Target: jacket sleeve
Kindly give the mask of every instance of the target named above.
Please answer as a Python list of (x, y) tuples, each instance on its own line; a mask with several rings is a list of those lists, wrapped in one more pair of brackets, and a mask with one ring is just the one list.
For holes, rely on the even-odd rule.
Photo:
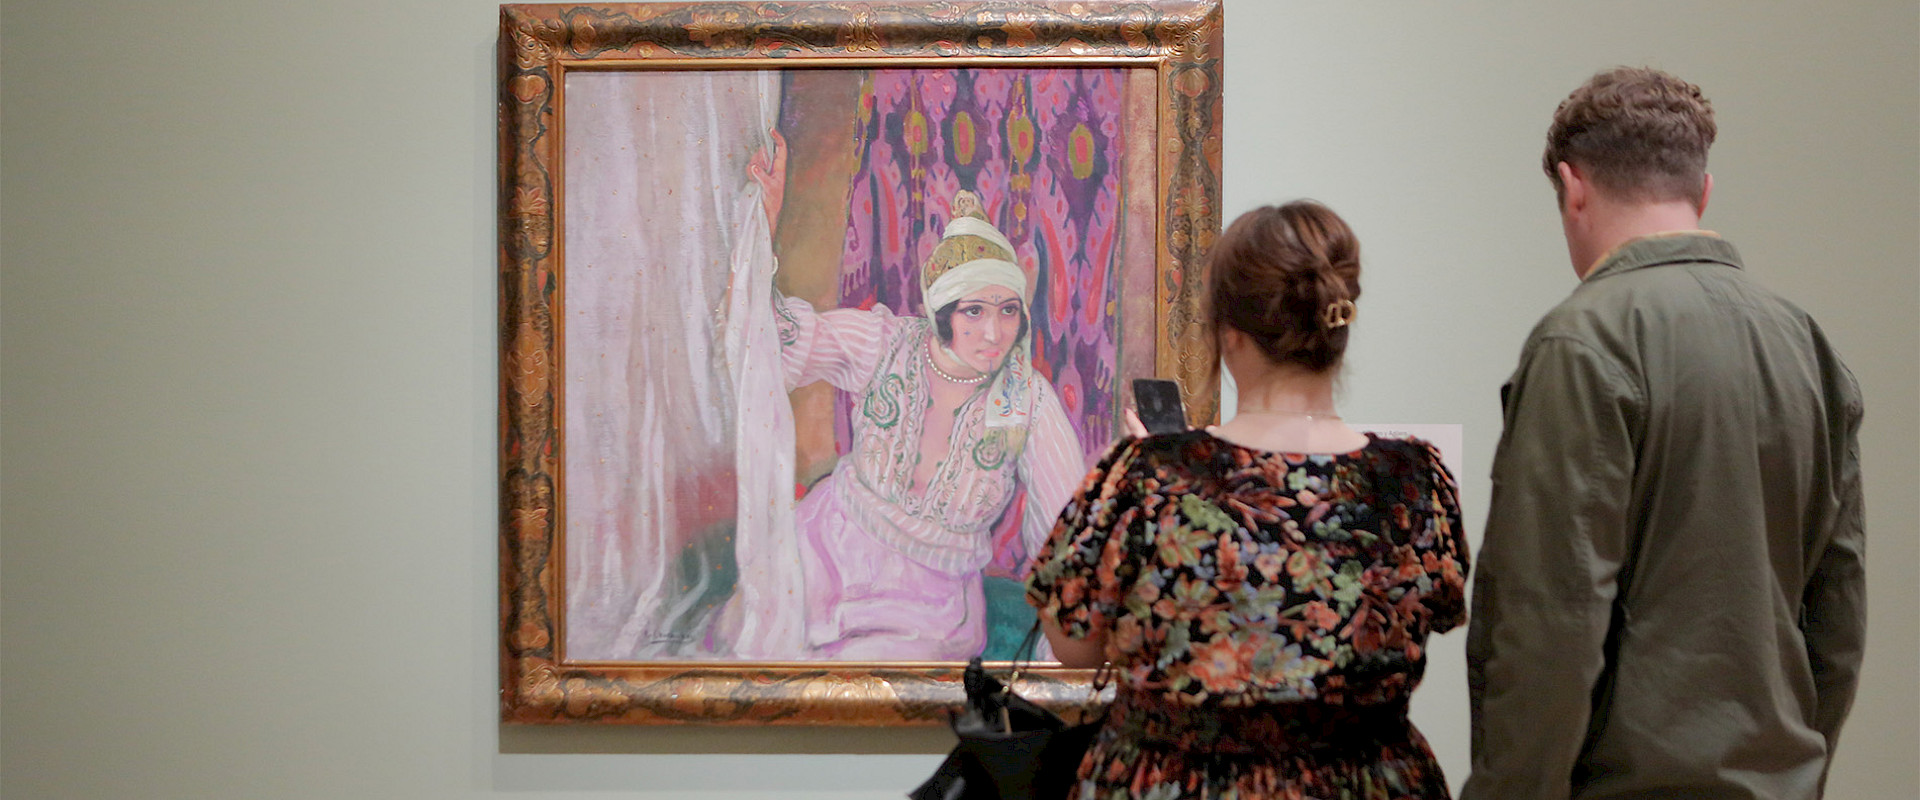
[(1813, 566), (1802, 600), (1802, 625), (1817, 695), (1812, 724), (1826, 739), (1829, 766), (1841, 727), (1853, 702), (1863, 657), (1866, 619), (1865, 534), (1858, 437), (1862, 414), (1858, 389), (1842, 367), (1839, 376), (1829, 382), (1839, 384), (1841, 398), (1828, 401), (1839, 413), (1830, 433), (1828, 457), (1832, 466), (1830, 530), (1816, 539)]
[(1472, 772), (1462, 792), (1462, 800), (1565, 800), (1571, 792), (1572, 772), (1588, 730), (1592, 693), (1603, 671), (1619, 571), (1629, 547), (1628, 507), (1643, 400), (1638, 386), (1614, 360), (1576, 340), (1546, 337), (1529, 345), (1513, 378), (1503, 390), (1504, 428), (1493, 464), (1493, 491), (1475, 585), (1467, 646), (1472, 724)]

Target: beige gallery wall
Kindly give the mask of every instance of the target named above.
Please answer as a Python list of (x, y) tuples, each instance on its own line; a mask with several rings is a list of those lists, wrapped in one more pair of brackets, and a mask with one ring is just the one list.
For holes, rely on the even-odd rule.
[[(0, 793), (9, 798), (895, 798), (934, 765), (940, 732), (501, 728), (495, 721), (493, 4), (471, 0), (108, 2), (0, 2), (0, 756)], [(1308, 194), (1347, 214), (1365, 243), (1367, 291), (1346, 386), (1349, 418), (1465, 425), (1468, 522), (1478, 530), (1498, 417), (1496, 394), (1528, 326), (1573, 285), (1536, 153), (1552, 105), (1595, 68), (1622, 62), (1663, 66), (1704, 84), (1721, 112), (1711, 224), (1740, 245), (1754, 271), (1821, 318), (1861, 379), (1870, 405), (1866, 436), (1873, 625), (1864, 687), (1834, 772), (1835, 798), (1920, 797), (1920, 491), (1920, 233), (1920, 7), (1913, 2), (1333, 3), (1228, 0), (1225, 212)], [(1459, 635), (1440, 638), (1418, 713), (1457, 783), (1466, 750)]]

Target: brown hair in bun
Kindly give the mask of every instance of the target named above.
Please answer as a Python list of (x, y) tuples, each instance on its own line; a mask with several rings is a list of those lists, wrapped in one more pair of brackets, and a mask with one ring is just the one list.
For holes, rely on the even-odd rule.
[(1360, 297), (1359, 245), (1350, 228), (1335, 212), (1312, 200), (1299, 200), (1282, 205), (1257, 208), (1238, 217), (1218, 239), (1208, 256), (1211, 323), (1244, 332), (1276, 364), (1294, 364), (1318, 373), (1339, 365), (1349, 338), (1352, 301)]

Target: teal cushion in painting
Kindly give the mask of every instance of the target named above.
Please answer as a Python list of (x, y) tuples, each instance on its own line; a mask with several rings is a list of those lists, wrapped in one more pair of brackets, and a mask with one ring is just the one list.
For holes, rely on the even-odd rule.
[(1025, 602), (1024, 581), (1007, 577), (987, 576), (984, 580), (988, 642), (981, 656), (986, 660), (1014, 660), (1018, 658), (1030, 658), (1032, 654), (1017, 652), (1038, 617), (1033, 608)]

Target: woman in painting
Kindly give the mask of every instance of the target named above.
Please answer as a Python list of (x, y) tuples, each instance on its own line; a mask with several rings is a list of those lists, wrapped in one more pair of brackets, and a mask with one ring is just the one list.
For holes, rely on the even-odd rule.
[(1377, 438), (1346, 427), (1333, 408), (1333, 387), (1359, 294), (1358, 243), (1342, 220), (1322, 205), (1298, 202), (1249, 212), (1228, 228), (1211, 252), (1209, 302), (1223, 360), (1238, 385), (1238, 415), (1214, 429), (1122, 440), (1104, 456), (1073, 497), (1033, 565), (1027, 591), (1059, 659), (1073, 667), (1113, 663), (1122, 682), (1097, 739), (1080, 766), (1079, 798), (1445, 798), (1449, 789), (1425, 741), (1407, 720), (1408, 698), (1423, 674), (1425, 637), (1462, 622), (1467, 557), (1452, 478), (1425, 442)]
[[(992, 555), (991, 530), (1024, 486), (1023, 542), (1034, 553), (1085, 466), (1083, 451), (1051, 383), (1031, 365), (1028, 338), (1031, 283), (1010, 242), (990, 221), (976, 194), (960, 190), (950, 205), (951, 218), (920, 271), (923, 314), (902, 317), (884, 306), (818, 310), (803, 300), (773, 296), (785, 390), (823, 380), (852, 396), (852, 445), (831, 473), (809, 489), (793, 511), (799, 597), (770, 599), (802, 605), (802, 624), (756, 637), (751, 631), (756, 617), (780, 611), (737, 596), (725, 612), (721, 628), (735, 655), (832, 660), (963, 660), (980, 653), (988, 641), (982, 571)], [(769, 221), (777, 219), (784, 180), (784, 148), (776, 132), (770, 157), (755, 164)]]

